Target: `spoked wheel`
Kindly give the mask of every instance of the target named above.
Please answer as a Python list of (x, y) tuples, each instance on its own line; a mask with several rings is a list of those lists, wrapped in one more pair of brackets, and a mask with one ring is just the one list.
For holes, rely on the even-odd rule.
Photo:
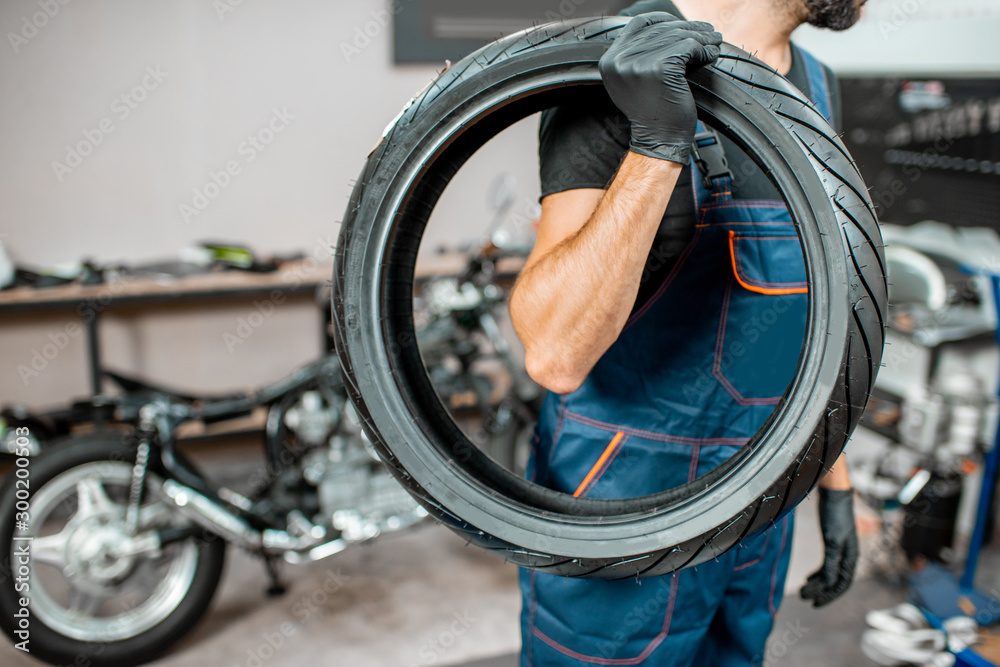
[[(33, 655), (56, 664), (72, 664), (81, 655), (92, 665), (138, 665), (159, 655), (193, 626), (206, 610), (220, 578), (224, 560), (225, 542), (210, 535), (187, 536), (161, 545), (161, 535), (184, 535), (185, 521), (146, 489), (135, 532), (130, 529), (126, 514), (135, 449), (99, 436), (72, 440), (32, 461), (28, 478), (30, 519), (26, 527), (17, 521), (15, 480), (9, 478), (0, 492), (0, 538), (7, 547), (2, 564), (16, 575), (0, 586), (1, 623), (14, 642), (19, 642), (14, 614), (20, 607), (20, 598), (27, 598), (30, 617), (30, 650)], [(151, 472), (147, 478), (149, 488), (159, 483), (160, 478)]]

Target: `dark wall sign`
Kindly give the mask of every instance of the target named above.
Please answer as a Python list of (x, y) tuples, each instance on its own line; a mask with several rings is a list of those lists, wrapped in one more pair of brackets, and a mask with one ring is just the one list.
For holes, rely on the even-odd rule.
[(396, 63), (418, 63), (456, 61), (472, 51), (497, 38), (541, 23), (604, 15), (614, 15), (635, 0), (504, 0), (494, 1), (472, 0), (394, 0), (391, 7), (394, 14), (394, 57)]
[(844, 139), (868, 184), (881, 221), (900, 224), (910, 224), (930, 219), (958, 226), (982, 226), (1000, 229), (1000, 79), (859, 79), (842, 79)]

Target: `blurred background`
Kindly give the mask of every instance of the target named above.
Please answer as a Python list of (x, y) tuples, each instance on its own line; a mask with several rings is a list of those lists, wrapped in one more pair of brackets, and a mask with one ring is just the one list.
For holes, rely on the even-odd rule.
[[(57, 3), (58, 13), (34, 26), (38, 2), (7, 1), (0, 9), (8, 43), (0, 62), (3, 155), (0, 159), (0, 237), (15, 263), (38, 267), (81, 261), (137, 263), (176, 255), (184, 247), (207, 239), (242, 243), (262, 253), (303, 252), (328, 263), (346, 202), (364, 158), (401, 107), (443, 68), (445, 58), (456, 60), (480, 43), (533, 22), (611, 12), (623, 3), (588, 0), (504, 2), (382, 1), (284, 3), (220, 0), (214, 3), (162, 2), (140, 4), (119, 2)], [(319, 353), (318, 322), (310, 305), (285, 308), (230, 355), (221, 337), (247, 309), (244, 305), (162, 314), (147, 312), (106, 319), (107, 362), (178, 384), (217, 389), (274, 379)], [(795, 38), (842, 75), (994, 74), (1000, 67), (997, 6), (988, 0), (870, 0), (864, 21), (843, 35), (802, 28)], [(0, 394), (33, 406), (59, 402), (87, 389), (82, 336), (39, 375), (23, 382), (17, 372), (56, 321), (0, 315), (7, 320), (0, 330)], [(498, 173), (515, 174), (521, 210), (537, 197), (535, 126), (526, 122), (507, 140), (490, 144), (494, 153), (462, 170), (470, 186), (456, 193), (446, 221), (430, 230), (446, 240), (468, 227), (469, 217), (487, 218), (487, 187)], [(213, 177), (233, 161), (240, 170), (214, 197)], [(76, 163), (72, 153), (81, 143), (94, 147)], [(273, 117), (284, 127), (265, 144)], [(256, 147), (247, 140), (264, 132)]]
[[(0, 8), (0, 239), (4, 252), (0, 275), (23, 286), (0, 293), (0, 405), (38, 414), (107, 387), (93, 372), (96, 364), (194, 394), (232, 392), (273, 382), (330, 351), (328, 286), (337, 236), (356, 174), (390, 122), (445, 66), (491, 40), (541, 22), (615, 13), (630, 3), (617, 0), (288, 0), (166, 0), (140, 3), (109, 0), (6, 0)], [(843, 34), (802, 27), (794, 37), (843, 78), (844, 136), (870, 186), (882, 222), (919, 253), (948, 245), (953, 264), (977, 244), (986, 262), (997, 238), (956, 236), (955, 228), (1000, 230), (1000, 5), (995, 0), (869, 0), (863, 21)], [(345, 558), (342, 597), (296, 608), (340, 566), (326, 562), (290, 576), (293, 595), (260, 607), (264, 578), (247, 557), (237, 555), (208, 623), (161, 664), (253, 664), (263, 637), (288, 620), (311, 638), (278, 652), (269, 665), (325, 659), (326, 631), (351, 648), (330, 665), (510, 664), (517, 647), (518, 600), (512, 568), (468, 549), (441, 527), (385, 538)], [(420, 250), (427, 276), (459, 273), (487, 242), (513, 256), (529, 249), (538, 212), (537, 117), (508, 128), (467, 163), (438, 205)], [(997, 312), (986, 305), (969, 329), (940, 333), (958, 320), (900, 310), (903, 356), (887, 355), (880, 421), (869, 424), (867, 456), (874, 507), (868, 530), (873, 541), (881, 529), (877, 514), (900, 490), (877, 469), (894, 442), (922, 452), (938, 441), (898, 422), (904, 399), (931, 413), (935, 370), (949, 357), (975, 380), (977, 446), (985, 452), (996, 429), (995, 390), (1000, 357), (991, 338)], [(865, 610), (900, 597), (887, 588), (853, 604), (841, 640), (855, 648), (836, 661), (824, 647), (769, 653), (768, 664), (862, 664), (857, 648)], [(519, 386), (519, 352), (501, 312), (497, 326), (512, 349), (494, 386), (451, 386), (451, 408), (461, 407), (468, 391), (496, 417), (502, 395)], [(197, 455), (244, 486), (256, 467), (243, 439), (262, 430), (260, 419)], [(946, 123), (955, 109), (971, 109), (978, 121), (942, 151), (948, 162), (913, 163), (937, 135), (911, 136), (920, 123)], [(818, 562), (816, 525), (801, 524), (798, 549), (788, 591), (793, 591)], [(975, 517), (980, 475), (967, 485), (958, 533), (969, 536)], [(436, 312), (430, 289), (422, 304), (439, 315), (460, 310), (446, 293)], [(2, 664), (36, 664), (4, 643), (0, 648)], [(505, 290), (512, 275), (490, 264), (489, 283)], [(932, 315), (967, 302), (933, 301)], [(978, 302), (990, 302), (989, 284), (977, 282)], [(457, 576), (446, 579), (432, 563), (448, 563)], [(917, 163), (923, 181), (900, 180)], [(918, 280), (916, 301), (927, 302), (926, 281)], [(941, 347), (979, 336), (956, 352)], [(519, 399), (530, 412), (534, 397), (525, 389)], [(445, 385), (458, 374), (442, 361)], [(508, 435), (516, 442), (526, 417)]]

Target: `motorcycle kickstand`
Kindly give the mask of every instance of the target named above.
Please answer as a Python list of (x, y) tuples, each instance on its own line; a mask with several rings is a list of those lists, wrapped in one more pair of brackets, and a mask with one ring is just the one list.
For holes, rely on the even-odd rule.
[(266, 590), (267, 597), (280, 597), (287, 593), (287, 586), (282, 580), (280, 576), (278, 565), (279, 557), (272, 555), (264, 555), (263, 559), (266, 571), (270, 580), (270, 585)]

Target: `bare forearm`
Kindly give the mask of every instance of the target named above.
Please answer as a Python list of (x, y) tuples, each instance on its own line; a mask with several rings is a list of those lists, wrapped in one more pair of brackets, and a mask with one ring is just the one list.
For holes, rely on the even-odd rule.
[(847, 464), (845, 455), (842, 454), (831, 469), (820, 480), (819, 487), (831, 490), (847, 490), (852, 488)]
[(648, 253), (681, 169), (680, 164), (628, 153), (611, 185), (586, 223), (527, 267), (518, 280), (510, 304), (513, 323), (526, 348), (528, 371), (542, 384), (562, 394), (575, 389), (620, 333), (632, 308)]

